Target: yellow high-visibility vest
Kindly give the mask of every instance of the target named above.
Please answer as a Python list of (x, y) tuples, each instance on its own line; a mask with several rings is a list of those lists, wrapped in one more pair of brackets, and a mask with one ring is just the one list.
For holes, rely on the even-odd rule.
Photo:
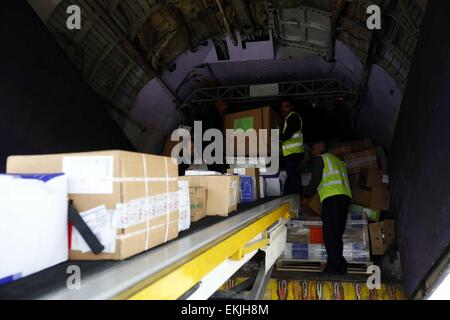
[(332, 196), (341, 195), (346, 195), (352, 198), (351, 190), (348, 179), (346, 166), (345, 163), (335, 156), (329, 153), (321, 155), (324, 163), (324, 167), (323, 171), (322, 180), (318, 188), (318, 192), (321, 202), (327, 198)]
[(290, 116), (296, 116), (299, 118), (300, 122), (300, 129), (296, 132), (293, 134), (291, 138), (283, 142), (282, 145), (283, 156), (287, 156), (293, 154), (299, 154), (304, 152), (303, 138), (302, 129), (302, 120), (300, 116), (300, 115), (295, 112), (291, 112), (286, 118), (284, 122), (284, 125), (282, 133), (284, 134), (287, 128), (287, 122)]

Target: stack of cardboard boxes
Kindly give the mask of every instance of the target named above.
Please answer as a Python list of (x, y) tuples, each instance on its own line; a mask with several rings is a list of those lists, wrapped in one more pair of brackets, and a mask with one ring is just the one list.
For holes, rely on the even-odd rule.
[[(228, 173), (238, 174), (242, 176), (247, 175), (253, 177), (256, 182), (256, 199), (260, 198), (278, 196), (282, 195), (286, 176), (285, 172), (268, 172), (267, 168), (269, 157), (271, 150), (271, 129), (278, 129), (281, 122), (281, 117), (270, 107), (263, 107), (246, 111), (226, 115), (224, 122), (224, 129), (238, 130), (242, 129), (244, 133), (249, 129), (254, 129), (256, 132), (257, 144), (251, 145), (247, 137), (245, 137), (245, 148), (243, 153), (239, 153), (239, 149), (235, 148), (238, 138), (234, 137), (227, 137), (226, 144), (229, 145), (234, 144), (235, 157), (227, 158), (231, 168)], [(240, 157), (246, 157), (246, 163), (239, 163)], [(260, 130), (266, 130), (267, 135), (261, 134)]]
[(369, 139), (359, 141), (350, 143), (352, 153), (345, 155), (344, 158), (347, 165), (352, 190), (353, 204), (350, 208), (350, 212), (364, 212), (371, 223), (369, 225), (369, 230), (371, 242), (371, 249), (372, 255), (383, 255), (393, 243), (395, 239), (395, 228), (392, 220), (380, 221), (381, 212), (390, 210), (390, 194), (389, 177), (387, 173), (387, 160), (381, 147), (374, 147)]
[[(225, 175), (217, 175), (207, 171), (197, 173), (193, 175), (178, 178), (189, 182), (191, 210), (191, 221), (197, 221), (205, 216), (213, 215), (226, 216), (237, 208), (237, 203), (252, 202), (267, 196), (277, 196), (282, 195), (285, 176), (282, 172), (275, 175), (268, 176), (265, 169), (268, 156), (261, 157), (262, 154), (270, 154), (271, 129), (279, 128), (282, 119), (270, 106), (225, 115), (223, 126), (224, 130), (231, 130), (245, 134), (250, 129), (254, 129), (256, 133), (256, 143), (252, 144), (247, 136), (243, 136), (244, 147), (241, 151), (237, 146), (238, 137), (228, 136), (224, 133), (226, 146), (233, 144), (234, 155), (225, 159), (230, 166)], [(164, 155), (169, 156), (173, 147), (178, 143), (171, 141), (168, 136), (163, 152)], [(196, 199), (206, 199), (204, 209), (199, 211), (195, 203)], [(267, 135), (259, 135), (260, 130), (267, 130)]]
[[(224, 119), (223, 130), (233, 130), (237, 136), (228, 136), (223, 132), (225, 139), (224, 141), (226, 146), (233, 146), (234, 155), (224, 158), (231, 168), (227, 172), (228, 175), (237, 175), (241, 177), (240, 182), (240, 191), (239, 202), (251, 202), (261, 198), (282, 195), (286, 176), (285, 172), (269, 173), (266, 171), (267, 163), (271, 150), (271, 129), (275, 129), (279, 128), (281, 121), (281, 117), (270, 106), (258, 108), (226, 115)], [(173, 147), (179, 142), (172, 142), (168, 136), (166, 142), (163, 152), (164, 155), (169, 156)], [(250, 129), (256, 130), (255, 143), (250, 143), (249, 137), (244, 134)], [(245, 141), (241, 151), (237, 146), (237, 141)], [(267, 135), (261, 134), (259, 130), (266, 130)], [(237, 132), (240, 132), (241, 138)]]

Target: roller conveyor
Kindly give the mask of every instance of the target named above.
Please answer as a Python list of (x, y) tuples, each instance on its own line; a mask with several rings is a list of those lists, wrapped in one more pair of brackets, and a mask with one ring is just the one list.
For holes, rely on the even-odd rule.
[[(284, 223), (289, 217), (290, 210), (298, 205), (294, 196), (286, 196), (278, 198), (264, 199), (254, 203), (240, 205), (237, 211), (226, 218), (208, 217), (192, 225), (191, 229), (180, 233), (178, 238), (138, 255), (123, 261), (69, 261), (6, 285), (0, 287), (0, 299), (176, 299), (180, 298), (193, 299), (206, 299), (213, 293), (260, 249), (266, 252), (266, 266), (275, 260), (282, 251), (283, 236)], [(80, 289), (69, 289), (66, 283), (70, 275), (67, 271), (69, 266), (80, 267), (81, 285)]]

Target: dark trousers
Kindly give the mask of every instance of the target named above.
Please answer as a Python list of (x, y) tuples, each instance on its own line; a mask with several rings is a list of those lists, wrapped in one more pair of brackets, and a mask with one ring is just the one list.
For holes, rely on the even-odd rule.
[(284, 187), (284, 195), (291, 194), (298, 194), (303, 195), (303, 188), (301, 182), (299, 181), (299, 177), (297, 169), (300, 163), (303, 158), (303, 153), (299, 154), (294, 154), (284, 157), (283, 158), (283, 167), (287, 174), (287, 178)]
[(347, 196), (341, 195), (330, 197), (325, 199), (322, 203), (323, 236), (328, 257), (327, 268), (332, 270), (341, 272), (346, 271), (347, 263), (343, 255), (343, 241), (342, 239), (345, 229), (349, 206), (352, 200)]

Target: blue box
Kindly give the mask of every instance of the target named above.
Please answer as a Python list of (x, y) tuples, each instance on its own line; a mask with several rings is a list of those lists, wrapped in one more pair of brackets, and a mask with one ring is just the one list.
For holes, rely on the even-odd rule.
[(255, 186), (256, 184), (253, 177), (249, 176), (240, 176), (240, 184), (239, 201), (240, 203), (251, 202), (255, 201), (256, 199), (256, 191)]

